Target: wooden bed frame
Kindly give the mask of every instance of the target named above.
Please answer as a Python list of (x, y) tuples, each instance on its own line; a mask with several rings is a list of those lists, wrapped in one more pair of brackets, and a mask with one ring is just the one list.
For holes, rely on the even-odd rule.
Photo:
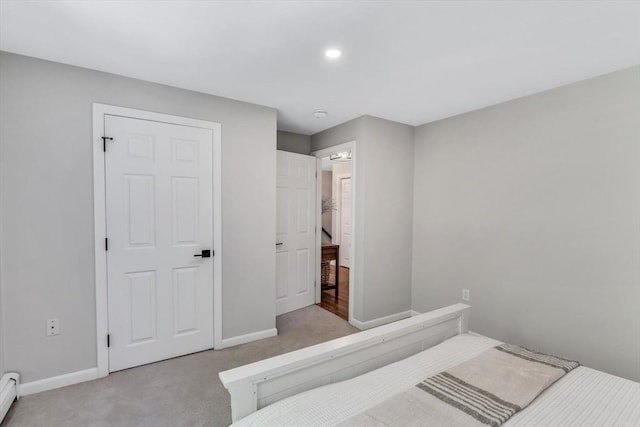
[(324, 385), (349, 379), (410, 356), (440, 343), (449, 338), (468, 331), (468, 317), (471, 306), (463, 304), (457, 304), (446, 307), (309, 347), (222, 372), (218, 375), (231, 396), (232, 421), (237, 421), (263, 407), (290, 396)]

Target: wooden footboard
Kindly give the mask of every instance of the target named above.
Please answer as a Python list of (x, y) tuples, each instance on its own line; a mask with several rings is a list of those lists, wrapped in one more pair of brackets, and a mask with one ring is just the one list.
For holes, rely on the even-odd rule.
[(430, 348), (451, 337), (468, 331), (468, 317), (470, 306), (463, 304), (457, 304), (347, 336), (236, 368), (219, 373), (220, 379), (231, 395), (232, 420), (236, 421), (263, 407), (282, 399), (320, 386), (352, 378)]

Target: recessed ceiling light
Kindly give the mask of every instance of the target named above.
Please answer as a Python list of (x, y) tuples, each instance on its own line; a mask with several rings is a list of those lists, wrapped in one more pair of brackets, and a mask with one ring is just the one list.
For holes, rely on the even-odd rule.
[(338, 58), (342, 55), (342, 51), (341, 50), (332, 48), (325, 51), (325, 56), (329, 58), (334, 59)]
[(317, 110), (319, 111), (315, 111), (312, 113), (315, 118), (317, 118), (317, 119), (326, 117), (329, 114), (325, 111)]

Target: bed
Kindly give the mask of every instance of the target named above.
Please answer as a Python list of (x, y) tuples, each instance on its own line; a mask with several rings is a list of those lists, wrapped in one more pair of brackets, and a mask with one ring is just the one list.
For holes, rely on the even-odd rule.
[[(497, 340), (470, 333), (468, 329), (469, 305), (458, 304), (380, 327), (220, 373), (220, 378), (231, 395), (234, 426), (327, 426), (340, 424), (411, 387), (426, 378), (458, 365), (500, 344)], [(516, 414), (503, 425), (512, 427), (523, 426), (640, 426), (640, 384), (582, 366), (571, 371), (541, 394), (524, 410)]]

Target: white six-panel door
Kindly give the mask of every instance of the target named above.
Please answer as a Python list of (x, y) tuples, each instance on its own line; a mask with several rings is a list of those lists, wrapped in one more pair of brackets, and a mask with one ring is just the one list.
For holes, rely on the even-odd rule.
[(315, 300), (316, 238), (316, 158), (309, 156), (286, 152), (277, 151), (277, 206), (276, 251), (277, 278), (276, 283), (276, 315), (281, 314), (314, 304)]
[(212, 130), (109, 115), (105, 115), (105, 135), (114, 138), (108, 142), (105, 158), (108, 294), (108, 319), (110, 339), (109, 356), (109, 370), (114, 371), (207, 349), (213, 348), (213, 258), (196, 257), (204, 249), (213, 249), (212, 178)]
[(352, 240), (351, 207), (351, 178), (341, 178), (340, 183), (341, 188), (340, 215), (340, 265), (345, 267), (350, 268), (350, 257)]

